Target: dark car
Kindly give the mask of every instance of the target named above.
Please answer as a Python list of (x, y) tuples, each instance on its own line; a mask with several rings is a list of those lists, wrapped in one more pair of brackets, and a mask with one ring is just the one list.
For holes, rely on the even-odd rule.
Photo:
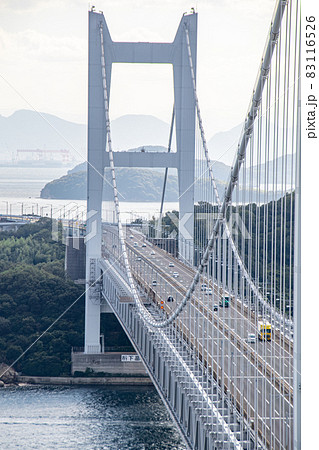
[(230, 301), (230, 297), (228, 295), (224, 295), (222, 299), (220, 299), (219, 305), (220, 307), (224, 307), (228, 308), (229, 306)]
[(170, 295), (167, 299), (167, 302), (173, 302), (174, 300), (175, 299), (171, 296)]

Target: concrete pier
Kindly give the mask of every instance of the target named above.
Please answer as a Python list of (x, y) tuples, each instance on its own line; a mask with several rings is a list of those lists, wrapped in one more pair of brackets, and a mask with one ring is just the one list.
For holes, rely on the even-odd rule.
[(98, 374), (100, 372), (106, 374), (109, 376), (125, 376), (134, 377), (142, 376), (146, 377), (148, 376), (142, 361), (140, 360), (138, 355), (134, 352), (109, 352), (93, 354), (87, 354), (83, 352), (76, 352), (72, 351), (71, 356), (71, 361), (72, 365), (71, 372), (73, 376), (77, 372), (81, 372), (85, 373), (88, 369)]
[(64, 385), (87, 386), (101, 385), (128, 386), (152, 386), (153, 384), (149, 377), (144, 377), (51, 377), (29, 376), (18, 376), (16, 381), (19, 383), (45, 385)]

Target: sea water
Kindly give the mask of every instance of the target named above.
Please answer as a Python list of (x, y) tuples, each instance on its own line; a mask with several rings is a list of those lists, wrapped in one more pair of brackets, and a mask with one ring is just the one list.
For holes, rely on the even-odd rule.
[(181, 450), (186, 448), (166, 409), (156, 391), (153, 387), (113, 387), (107, 386), (103, 387), (45, 386), (22, 386), (5, 388), (0, 389), (0, 449), (96, 449), (119, 450), (173, 449)]

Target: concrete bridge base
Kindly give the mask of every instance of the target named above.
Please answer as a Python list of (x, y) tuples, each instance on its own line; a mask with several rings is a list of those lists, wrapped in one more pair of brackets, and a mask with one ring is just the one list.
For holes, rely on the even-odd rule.
[(134, 352), (109, 352), (93, 354), (89, 354), (82, 352), (76, 352), (72, 351), (71, 358), (71, 372), (73, 376), (75, 372), (81, 372), (92, 371), (95, 373), (103, 373), (108, 375), (127, 376), (135, 377), (136, 376), (143, 376), (148, 377), (148, 375), (143, 364), (138, 355)]
[(16, 382), (22, 384), (51, 385), (93, 386), (97, 385), (128, 386), (152, 386), (153, 384), (150, 378), (142, 376), (137, 376), (97, 377), (50, 377), (28, 376), (18, 376)]

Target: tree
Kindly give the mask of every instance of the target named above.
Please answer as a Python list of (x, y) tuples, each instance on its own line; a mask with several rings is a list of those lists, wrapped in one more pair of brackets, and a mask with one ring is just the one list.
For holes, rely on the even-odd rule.
[(23, 352), (21, 346), (15, 345), (9, 345), (6, 351), (6, 359), (9, 364), (14, 362)]

